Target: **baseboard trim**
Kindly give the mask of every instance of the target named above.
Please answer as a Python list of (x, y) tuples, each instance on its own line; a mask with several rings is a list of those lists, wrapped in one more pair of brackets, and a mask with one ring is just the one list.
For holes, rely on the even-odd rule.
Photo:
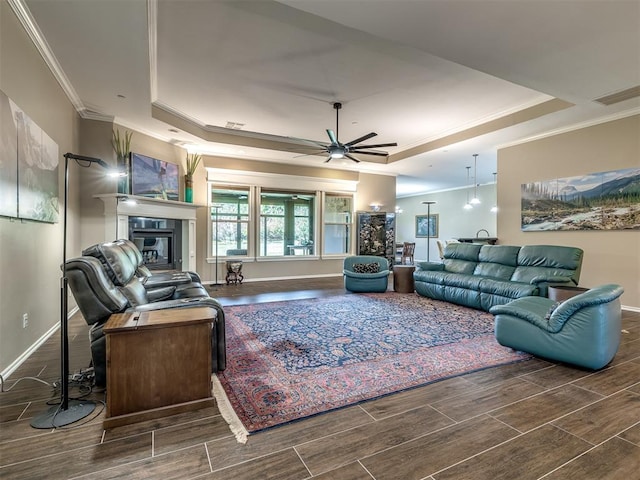
[(622, 305), (621, 308), (622, 310), (636, 312), (640, 313), (640, 307), (635, 307)]
[[(287, 280), (308, 279), (319, 278), (338, 277), (342, 277), (343, 273), (329, 273), (331, 274), (311, 275), (294, 276), (276, 277), (269, 277), (249, 279), (245, 278), (242, 283), (247, 283), (269, 281)], [(202, 284), (207, 285), (215, 285), (215, 281), (203, 281)]]
[[(60, 322), (57, 322), (37, 340), (4, 370), (0, 372), (0, 376), (6, 381), (10, 376), (16, 370), (43, 344), (60, 328)], [(68, 319), (70, 319), (75, 313), (79, 311), (78, 307), (76, 305), (68, 314)]]

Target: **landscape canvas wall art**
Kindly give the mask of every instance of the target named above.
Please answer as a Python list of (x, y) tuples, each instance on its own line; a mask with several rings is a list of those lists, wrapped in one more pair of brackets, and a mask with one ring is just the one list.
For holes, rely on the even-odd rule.
[(13, 113), (17, 108), (14, 103), (10, 100), (6, 94), (0, 92), (0, 192), (0, 216), (17, 217), (18, 213), (18, 192), (17, 137), (17, 129), (16, 120)]
[(521, 185), (521, 227), (523, 231), (592, 230), (640, 230), (640, 168), (631, 168), (556, 179), (547, 181), (534, 182)]
[(2, 158), (0, 165), (2, 176), (2, 204), (0, 214), (19, 218), (51, 223), (58, 222), (59, 213), (58, 196), (58, 145), (19, 107), (4, 94), (0, 97), (2, 125), (0, 132), (2, 139)]

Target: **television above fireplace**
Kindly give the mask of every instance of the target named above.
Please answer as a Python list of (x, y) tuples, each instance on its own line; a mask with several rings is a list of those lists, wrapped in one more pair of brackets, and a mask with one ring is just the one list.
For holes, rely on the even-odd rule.
[(131, 172), (130, 176), (131, 186), (131, 194), (148, 197), (179, 201), (179, 165), (157, 159), (137, 153), (131, 152)]

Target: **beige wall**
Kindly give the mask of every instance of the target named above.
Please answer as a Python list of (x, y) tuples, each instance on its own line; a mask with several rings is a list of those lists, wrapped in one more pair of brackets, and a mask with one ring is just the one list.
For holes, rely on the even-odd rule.
[[(30, 348), (48, 331), (59, 322), (60, 288), (62, 249), (62, 219), (56, 224), (17, 220), (0, 217), (0, 372), (5, 372), (17, 358)], [(43, 61), (7, 3), (3, 1), (0, 5), (0, 89), (22, 109), (58, 144), (60, 156), (59, 179), (59, 196), (63, 196), (63, 154), (69, 151), (76, 152), (78, 147), (78, 117), (73, 107)], [(78, 224), (78, 170), (72, 166), (70, 177), (70, 184), (68, 252), (72, 254), (79, 252), (80, 242)], [(29, 314), (29, 324), (26, 330), (22, 328), (22, 313)]]
[(640, 116), (634, 116), (502, 149), (498, 153), (498, 234), (501, 243), (518, 245), (531, 244), (567, 245), (582, 248), (585, 252), (580, 285), (588, 287), (609, 283), (617, 283), (625, 288), (621, 304), (640, 310), (640, 230), (616, 231), (582, 231), (522, 232), (520, 226), (520, 186), (524, 183), (626, 168), (640, 168)]

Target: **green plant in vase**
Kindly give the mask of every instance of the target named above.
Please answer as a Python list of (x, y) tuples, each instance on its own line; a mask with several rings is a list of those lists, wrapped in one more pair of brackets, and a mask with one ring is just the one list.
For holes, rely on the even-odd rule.
[(202, 158), (199, 153), (187, 153), (186, 160), (185, 187), (185, 202), (193, 203), (193, 176)]
[[(130, 149), (132, 134), (130, 131), (125, 131), (124, 135), (120, 134), (119, 130), (115, 129), (112, 132), (111, 144), (116, 155), (116, 161), (117, 169), (124, 172), (129, 173)], [(127, 177), (123, 175), (118, 182), (118, 193), (129, 194), (129, 181)]]

